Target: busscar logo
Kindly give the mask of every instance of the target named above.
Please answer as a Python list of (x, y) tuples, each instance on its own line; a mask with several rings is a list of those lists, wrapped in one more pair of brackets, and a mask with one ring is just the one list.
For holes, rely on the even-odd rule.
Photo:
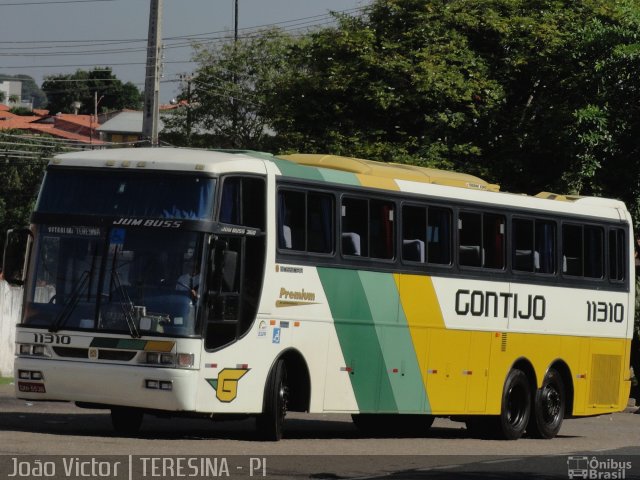
[(627, 476), (627, 471), (630, 471), (632, 467), (632, 462), (609, 458), (602, 459), (595, 456), (590, 458), (587, 456), (569, 456), (567, 460), (568, 476), (569, 479), (579, 478), (586, 479), (603, 480), (608, 479), (613, 480), (631, 478)]
[(123, 218), (113, 221), (113, 225), (130, 226), (142, 227), (163, 228), (180, 228), (182, 225), (182, 221), (176, 220), (157, 220), (151, 219), (129, 218)]

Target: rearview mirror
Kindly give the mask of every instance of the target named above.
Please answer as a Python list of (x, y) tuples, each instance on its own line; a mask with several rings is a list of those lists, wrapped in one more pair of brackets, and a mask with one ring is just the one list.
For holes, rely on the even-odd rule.
[(21, 286), (25, 284), (28, 261), (33, 236), (29, 228), (22, 228), (20, 229), (12, 229), (7, 232), (3, 258), (3, 274), (5, 279), (10, 285), (17, 286)]

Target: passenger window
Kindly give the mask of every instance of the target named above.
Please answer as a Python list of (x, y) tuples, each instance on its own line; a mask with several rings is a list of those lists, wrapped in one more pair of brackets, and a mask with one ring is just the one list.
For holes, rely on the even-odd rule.
[(473, 213), (460, 212), (459, 217), (459, 261), (460, 265), (467, 266), (478, 267), (482, 266), (482, 236), (481, 215)]
[(603, 229), (599, 227), (572, 225), (563, 225), (563, 272), (568, 275), (577, 276), (582, 276), (592, 278), (604, 278), (604, 233)]
[(534, 222), (530, 220), (514, 219), (512, 223), (513, 246), (512, 257), (512, 269), (518, 271), (533, 272), (535, 263), (534, 258)]
[(221, 204), (219, 216), (219, 222), (262, 229), (264, 229), (265, 224), (265, 210), (264, 205), (266, 205), (265, 188), (264, 180), (261, 178), (245, 177), (226, 177), (223, 182)]
[(425, 263), (426, 258), (427, 222), (427, 209), (423, 207), (409, 206), (402, 207), (402, 259), (406, 261)]
[(278, 195), (279, 205), (278, 245), (280, 249), (301, 251), (305, 250), (306, 239), (305, 224), (305, 207), (306, 201), (304, 192), (292, 191), (285, 191), (281, 190)]
[(345, 197), (342, 203), (342, 225), (341, 238), (343, 255), (368, 257), (382, 259), (394, 259), (394, 204), (386, 201), (360, 199)]
[(389, 202), (374, 200), (370, 200), (370, 255), (372, 258), (387, 259), (394, 259), (394, 205)]
[(490, 269), (504, 269), (505, 261), (505, 216), (490, 214), (480, 214), (465, 212), (460, 212), (459, 219), (459, 234), (460, 238), (459, 253), (459, 264), (465, 266), (484, 267)]
[(427, 239), (427, 263), (451, 265), (451, 211), (439, 208), (429, 207), (428, 212)]
[(555, 223), (550, 221), (535, 220), (535, 240), (534, 263), (535, 271), (540, 273), (551, 274), (556, 274), (556, 227)]
[(368, 203), (366, 200), (350, 198), (344, 198), (342, 204), (342, 231), (341, 235), (342, 241), (342, 251), (343, 255), (356, 256), (368, 256)]
[(333, 253), (334, 223), (334, 199), (331, 195), (315, 193), (309, 193), (307, 196), (307, 251), (317, 253)]
[(611, 229), (609, 232), (609, 278), (613, 281), (623, 281), (625, 278), (625, 260), (626, 256), (625, 254), (626, 250), (625, 243), (625, 232), (621, 229)]
[(512, 266), (513, 270), (518, 271), (533, 272), (551, 274), (555, 273), (555, 224), (551, 221), (519, 219), (514, 219), (512, 223), (513, 229)]
[(583, 266), (582, 262), (583, 258), (583, 247), (582, 230), (581, 226), (564, 224), (562, 228), (563, 270), (563, 274), (574, 276), (583, 276)]
[(596, 227), (584, 226), (584, 276), (592, 278), (604, 278), (604, 233), (602, 228)]
[(486, 268), (497, 269), (504, 269), (505, 265), (505, 217), (500, 215), (488, 214), (483, 215), (483, 249), (485, 253), (485, 257), (483, 266)]
[(287, 190), (280, 190), (278, 194), (278, 246), (281, 250), (304, 251), (316, 253), (331, 253), (333, 249), (333, 220), (334, 204), (332, 195), (310, 192)]

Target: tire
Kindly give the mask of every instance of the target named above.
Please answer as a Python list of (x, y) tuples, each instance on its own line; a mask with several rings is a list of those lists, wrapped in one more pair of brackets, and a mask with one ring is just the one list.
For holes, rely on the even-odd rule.
[(361, 432), (371, 435), (401, 435), (406, 436), (410, 435), (423, 436), (431, 427), (435, 418), (433, 415), (411, 414), (353, 414), (352, 419), (353, 423)]
[(271, 441), (277, 441), (281, 439), (283, 435), (284, 421), (288, 407), (289, 393), (286, 365), (283, 359), (279, 359), (276, 363), (269, 377), (265, 390), (265, 396), (263, 406), (263, 413), (256, 418), (256, 425), (259, 436), (264, 440)]
[(554, 369), (550, 369), (545, 376), (541, 388), (536, 391), (534, 401), (533, 410), (527, 430), (529, 435), (535, 438), (550, 439), (556, 436), (560, 429), (563, 422), (566, 405), (566, 397), (564, 385), (560, 373)]
[(525, 373), (518, 369), (512, 369), (507, 376), (504, 386), (502, 397), (501, 415), (494, 417), (489, 417), (488, 422), (490, 427), (488, 431), (492, 433), (497, 439), (511, 440), (515, 440), (521, 437), (524, 433), (528, 425), (531, 414), (531, 390), (528, 379)]
[(111, 419), (114, 430), (117, 434), (125, 436), (130, 436), (138, 434), (140, 430), (144, 416), (144, 412), (140, 409), (123, 407), (113, 407), (111, 410)]

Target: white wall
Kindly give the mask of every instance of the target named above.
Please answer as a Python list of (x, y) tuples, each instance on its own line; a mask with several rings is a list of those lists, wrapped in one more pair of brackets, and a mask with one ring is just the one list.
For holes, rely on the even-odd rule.
[(22, 302), (22, 288), (18, 287), (11, 287), (5, 280), (0, 280), (0, 376), (13, 377), (15, 338), (16, 325), (20, 317)]

